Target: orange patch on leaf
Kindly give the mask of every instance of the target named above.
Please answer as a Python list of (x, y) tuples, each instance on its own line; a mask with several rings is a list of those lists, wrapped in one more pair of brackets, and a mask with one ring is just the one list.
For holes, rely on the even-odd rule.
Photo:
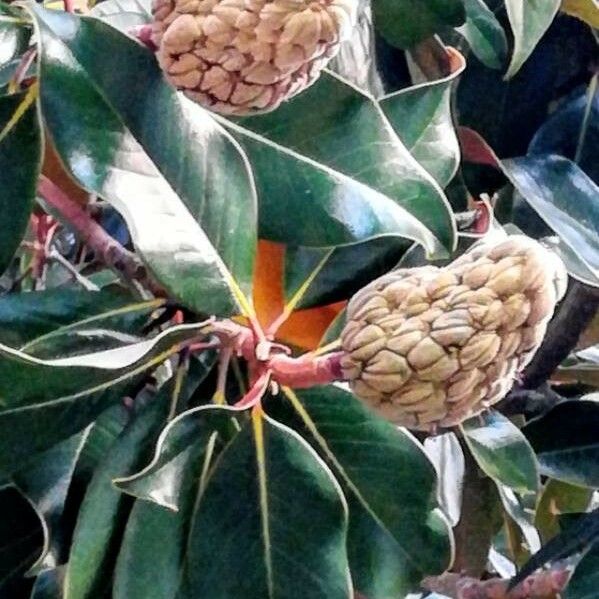
[[(282, 244), (259, 240), (254, 274), (253, 289), (253, 302), (258, 320), (265, 331), (284, 311), (285, 304), (284, 283), (284, 267), (286, 247)], [(324, 333), (337, 315), (344, 307), (347, 302), (339, 302), (325, 306), (300, 310), (293, 313), (281, 327), (276, 335), (278, 341), (307, 350), (311, 350), (317, 347)]]
[(283, 286), (285, 251), (285, 245), (259, 239), (255, 266), (253, 284), (253, 302), (258, 320), (264, 329), (268, 328), (271, 323), (281, 314), (284, 308), (284, 291)]
[(344, 308), (348, 302), (343, 301), (337, 303), (319, 307), (296, 311), (290, 317), (281, 327), (277, 335), (277, 339), (284, 343), (308, 350), (312, 350), (317, 348), (324, 334), (335, 318)]

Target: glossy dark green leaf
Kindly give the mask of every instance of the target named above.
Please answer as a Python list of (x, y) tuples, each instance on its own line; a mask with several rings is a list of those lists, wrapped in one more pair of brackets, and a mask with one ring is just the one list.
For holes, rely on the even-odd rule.
[(115, 480), (115, 485), (121, 490), (138, 498), (153, 502), (165, 508), (176, 511), (185, 500), (185, 474), (192, 464), (210, 461), (217, 450), (221, 448), (235, 429), (231, 429), (233, 418), (241, 413), (237, 408), (208, 405), (186, 411), (170, 422), (160, 435), (152, 461), (141, 471), (130, 476)]
[(319, 265), (322, 260), (326, 260), (323, 264), (298, 304), (298, 308), (307, 308), (347, 299), (375, 278), (384, 274), (396, 265), (410, 245), (409, 241), (392, 237), (384, 237), (353, 245), (335, 248), (333, 252), (326, 249), (299, 247), (287, 247), (285, 257), (285, 294), (287, 300), (292, 297)]
[(41, 135), (35, 100), (35, 88), (27, 91), (0, 97), (0, 172), (4, 173), (0, 181), (0, 275), (9, 264), (23, 237), (35, 197), (39, 172), (41, 164)]
[(340, 338), (344, 327), (346, 323), (346, 311), (344, 310), (339, 313), (331, 323), (325, 332), (319, 344), (320, 348), (328, 344), (335, 342), (340, 342)]
[[(137, 499), (128, 518), (115, 569), (115, 578), (112, 599), (175, 599), (179, 585), (182, 565), (186, 548), (187, 537), (186, 533), (188, 522), (181, 512), (175, 512), (155, 504)], [(195, 497), (191, 491), (185, 496), (191, 499)]]
[(64, 567), (54, 569), (45, 571), (40, 574), (36, 579), (32, 590), (30, 599), (63, 599)]
[(559, 235), (561, 240), (574, 252), (595, 277), (599, 277), (599, 249), (596, 241), (599, 234), (599, 204), (596, 199), (599, 195), (599, 187), (577, 166), (569, 160), (558, 156), (530, 156), (503, 161), (502, 168), (512, 183), (545, 222)]
[[(44, 118), (58, 152), (73, 175), (83, 187), (104, 197), (114, 205), (126, 220), (136, 248), (161, 284), (186, 305), (201, 312), (228, 315), (241, 312), (241, 292), (250, 293), (256, 242), (256, 199), (250, 171), (244, 156), (225, 131), (200, 107), (179, 97), (165, 82), (151, 53), (128, 37), (98, 20), (45, 10), (31, 3), (41, 34), (41, 102)], [(120, 69), (114, 68), (113, 56), (119, 56)], [(85, 160), (81, 160), (81, 147), (85, 147)]]
[(0, 46), (2, 49), (0, 56), (0, 86), (6, 85), (14, 74), (14, 70), (20, 61), (20, 55), (26, 50), (29, 39), (30, 33), (24, 22), (21, 15), (16, 11), (0, 11), (5, 20), (0, 21)]
[(77, 487), (75, 492), (82, 494), (99, 464), (105, 457), (110, 448), (128, 423), (130, 418), (130, 410), (122, 403), (111, 406), (100, 414), (96, 420), (90, 425), (87, 435), (79, 453), (73, 476), (73, 485)]
[(247, 425), (229, 444), (219, 458), (216, 466), (207, 479), (194, 514), (190, 535), (183, 587), (178, 599), (246, 597), (250, 599), (295, 599), (298, 595), (331, 599), (348, 599), (352, 596), (345, 542), (347, 530), (347, 510), (339, 487), (329, 470), (307, 443), (293, 431), (259, 413), (254, 413), (252, 426)]
[(70, 551), (65, 583), (66, 595), (71, 599), (95, 598), (100, 590), (106, 587), (108, 575), (107, 570), (114, 557), (111, 551), (111, 545), (118, 537), (130, 506), (130, 499), (114, 487), (112, 481), (115, 477), (134, 472), (146, 459), (159, 432), (166, 422), (170, 401), (170, 386), (166, 385), (166, 390), (160, 393), (134, 416), (132, 422), (122, 433), (93, 476), (80, 509)]
[(582, 558), (578, 564), (565, 590), (562, 594), (563, 599), (595, 599), (599, 585), (599, 543), (595, 543)]
[(419, 241), (430, 253), (453, 249), (455, 238), (453, 218), (445, 196), (436, 182), (411, 155), (393, 130), (376, 100), (331, 72), (325, 72), (317, 83), (272, 113), (235, 120), (220, 119), (243, 145), (254, 169), (260, 200), (260, 236), (292, 245), (325, 246), (348, 244), (385, 235), (393, 235)]
[(27, 569), (33, 564), (41, 552), (43, 541), (43, 535), (41, 523), (35, 511), (28, 501), (13, 487), (0, 488), (0, 510), (3, 516), (0, 520), (0, 593), (4, 593), (3, 588), (5, 583), (16, 576), (22, 576)]
[(439, 501), (452, 527), (456, 526), (460, 519), (462, 503), (462, 497), (465, 475), (465, 460), (463, 450), (457, 437), (454, 433), (450, 432), (426, 438), (424, 442), (424, 450), (435, 466), (439, 479)]
[(411, 47), (423, 39), (446, 28), (461, 25), (466, 17), (462, 0), (374, 0), (372, 4), (375, 24), (378, 31), (393, 45), (403, 48)]
[(539, 474), (537, 461), (530, 445), (523, 433), (507, 418), (496, 411), (490, 410), (478, 416), (470, 419), (462, 424), (462, 429), (466, 442), (480, 467), (487, 475), (504, 485), (520, 493), (536, 493), (539, 487)]
[(589, 506), (593, 493), (592, 489), (578, 486), (552, 479), (548, 479), (544, 486), (536, 508), (535, 519), (535, 524), (539, 531), (544, 542), (557, 535), (560, 531), (559, 518), (562, 514), (567, 514), (584, 512)]
[(111, 286), (98, 292), (69, 289), (56, 289), (20, 294), (10, 294), (0, 297), (0, 342), (13, 347), (17, 347), (30, 352), (35, 351), (36, 342), (46, 341), (67, 331), (82, 329), (104, 328), (136, 333), (152, 311), (163, 305), (163, 300), (139, 301), (120, 286)]
[(180, 344), (199, 333), (194, 325), (183, 325), (166, 331), (153, 339), (107, 352), (48, 361), (38, 360), (4, 346), (0, 348), (5, 357), (0, 362), (0, 397), (3, 402), (0, 406), (0, 471), (17, 469), (23, 458), (48, 448), (57, 442), (70, 436), (92, 421), (106, 408), (122, 398), (129, 385), (135, 384), (140, 375), (155, 367), (181, 349)]
[[(596, 42), (589, 28), (579, 21), (565, 17), (559, 17), (559, 22), (548, 31), (518, 75), (508, 81), (504, 81), (502, 72), (486, 67), (473, 56), (460, 80), (456, 96), (456, 110), (461, 125), (472, 128), (479, 133), (499, 157), (504, 158), (525, 155), (533, 137), (555, 107), (555, 102), (573, 82), (588, 80), (589, 67), (596, 54)], [(503, 176), (486, 168), (484, 172), (479, 168), (465, 173), (467, 183), (472, 194), (497, 190), (504, 185)]]
[(545, 415), (529, 423), (522, 429), (536, 452), (542, 474), (562, 481), (593, 488), (599, 487), (599, 439), (597, 432), (599, 425), (599, 402), (590, 400), (574, 400), (564, 402), (558, 405)]
[(483, 0), (463, 0), (466, 12), (466, 21), (458, 30), (466, 39), (473, 53), (484, 65), (490, 68), (499, 69), (503, 67), (508, 47), (506, 33), (494, 13)]
[(574, 92), (563, 99), (557, 108), (539, 129), (532, 140), (528, 149), (528, 154), (537, 155), (557, 154), (574, 161), (595, 183), (599, 185), (599, 165), (595, 157), (595, 149), (599, 144), (599, 93), (593, 93), (592, 85), (579, 87)]
[(16, 487), (25, 495), (35, 508), (39, 518), (43, 522), (44, 542), (42, 552), (30, 569), (32, 573), (36, 573), (43, 569), (54, 568), (59, 565), (66, 556), (61, 526), (65, 502), (70, 485), (76, 461), (86, 433), (79, 433), (55, 446), (29, 461), (17, 472), (13, 474), (12, 478)]
[(380, 105), (398, 136), (413, 156), (434, 178), (442, 188), (446, 187), (456, 173), (460, 160), (460, 150), (452, 119), (451, 96), (453, 84), (465, 68), (465, 59), (456, 51), (451, 52), (452, 71), (450, 75), (441, 79), (424, 83), (387, 95), (380, 99)]
[(4, 345), (0, 345), (0, 354), (3, 358), (0, 362), (0, 412), (36, 407), (45, 402), (80, 398), (110, 386), (160, 363), (178, 351), (192, 338), (200, 336), (205, 328), (204, 323), (173, 326), (153, 338), (132, 343), (128, 339), (117, 348), (108, 350), (78, 355), (73, 347), (73, 356), (56, 358), (42, 359)]
[(599, 538), (599, 512), (597, 509), (587, 514), (583, 514), (576, 518), (574, 522), (566, 527), (563, 532), (553, 538), (537, 551), (510, 582), (511, 589), (538, 569), (548, 563), (560, 560), (573, 555), (588, 548), (590, 544), (596, 544)]
[[(188, 545), (189, 520), (195, 503), (200, 478), (205, 467), (211, 463), (212, 456), (202, 456), (198, 453), (195, 460), (191, 456), (186, 461), (187, 467), (178, 469), (180, 496), (176, 512), (149, 501), (136, 500), (129, 516), (117, 560), (112, 599), (175, 599), (181, 579), (181, 573)], [(202, 442), (198, 436), (195, 440), (197, 446)]]
[(561, 0), (505, 0), (507, 12), (514, 38), (514, 48), (512, 58), (505, 78), (511, 78), (518, 72), (554, 19), (560, 7)]
[(134, 27), (149, 23), (152, 19), (150, 2), (142, 0), (106, 0), (97, 4), (91, 9), (90, 14), (108, 23), (114, 27), (126, 33), (130, 32)]
[(527, 500), (533, 497), (525, 498), (520, 496), (510, 488), (496, 481), (500, 499), (505, 512), (519, 529), (522, 536), (526, 543), (527, 551), (533, 553), (539, 550), (541, 546), (541, 541), (539, 533), (534, 524), (534, 502)]
[(451, 562), (452, 544), (448, 523), (437, 507), (437, 479), (434, 467), (413, 437), (372, 413), (350, 393), (333, 386), (287, 393), (292, 405), (282, 406), (278, 397), (272, 406), (273, 412), (298, 428), (330, 463), (343, 487), (350, 509), (348, 548), (353, 581), (356, 589), (371, 599), (400, 596), (416, 588), (424, 576), (443, 572)]

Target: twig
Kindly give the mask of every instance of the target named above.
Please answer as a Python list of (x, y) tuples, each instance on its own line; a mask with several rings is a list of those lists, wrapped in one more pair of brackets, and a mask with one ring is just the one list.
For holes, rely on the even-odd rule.
[(517, 388), (513, 390), (502, 400), (497, 404), (496, 408), (503, 414), (508, 416), (512, 415), (521, 414), (527, 417), (532, 418), (545, 413), (554, 407), (560, 402), (566, 399), (557, 393), (546, 383), (536, 389), (523, 389)]
[(54, 249), (48, 253), (47, 258), (56, 261), (72, 275), (74, 279), (82, 285), (87, 291), (96, 291), (100, 288), (86, 277), (81, 274), (68, 260), (57, 251)]
[(574, 161), (576, 164), (580, 163), (590, 123), (590, 118), (595, 97), (598, 85), (598, 73), (595, 73), (590, 81), (587, 92), (587, 102), (585, 108), (577, 145)]
[(113, 269), (127, 279), (136, 279), (144, 282), (151, 291), (157, 295), (164, 295), (164, 291), (155, 283), (148, 278), (147, 271), (136, 255), (126, 249), (107, 233), (78, 203), (73, 200), (49, 179), (42, 175), (39, 180), (38, 189), (39, 194), (51, 207), (55, 209), (88, 247), (93, 250), (99, 260), (107, 266)]
[(213, 402), (220, 405), (226, 404), (226, 385), (228, 372), (231, 359), (233, 352), (233, 348), (225, 345), (219, 353), (219, 359), (217, 383), (215, 392), (213, 396)]
[(26, 51), (22, 56), (20, 61), (9, 83), (9, 93), (15, 93), (19, 88), (26, 74), (37, 55), (37, 49), (34, 45)]
[(594, 317), (599, 307), (599, 289), (587, 286), (577, 281), (572, 281), (566, 294), (549, 326), (543, 342), (532, 361), (525, 370), (521, 386), (526, 389), (536, 389), (546, 382), (556, 369), (575, 347), (580, 336)]
[(561, 568), (538, 572), (525, 579), (522, 584), (508, 592), (508, 580), (497, 578), (484, 581), (454, 573), (448, 573), (435, 577), (427, 577), (422, 582), (422, 587), (429, 591), (438, 593), (454, 599), (552, 599), (564, 589), (568, 581), (570, 574), (569, 570)]

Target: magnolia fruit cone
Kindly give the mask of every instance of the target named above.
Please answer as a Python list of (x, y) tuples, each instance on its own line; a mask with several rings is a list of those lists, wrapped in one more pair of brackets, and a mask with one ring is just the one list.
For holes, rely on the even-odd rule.
[(193, 100), (218, 113), (240, 115), (275, 109), (282, 101), (293, 96), (314, 82), (328, 62), (336, 53), (342, 40), (348, 37), (356, 17), (358, 0), (153, 0), (153, 14), (154, 18), (152, 40), (158, 49), (158, 60), (169, 81)]
[(468, 252), (443, 269), (431, 266), (393, 271), (372, 282), (353, 297), (347, 308), (347, 323), (342, 334), (343, 357), (341, 367), (355, 394), (389, 420), (412, 429), (429, 430), (456, 425), (501, 399), (510, 389), (517, 374), (528, 364), (542, 340), (556, 304), (565, 292), (567, 278), (565, 268), (557, 256), (537, 242), (524, 236), (513, 236), (499, 242), (479, 242)]

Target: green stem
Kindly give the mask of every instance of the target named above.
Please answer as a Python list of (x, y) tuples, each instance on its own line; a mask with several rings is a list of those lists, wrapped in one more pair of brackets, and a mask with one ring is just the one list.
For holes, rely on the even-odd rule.
[(596, 72), (591, 79), (587, 91), (587, 101), (579, 135), (574, 161), (577, 165), (580, 161), (584, 145), (588, 131), (594, 98), (597, 92), (598, 76)]

